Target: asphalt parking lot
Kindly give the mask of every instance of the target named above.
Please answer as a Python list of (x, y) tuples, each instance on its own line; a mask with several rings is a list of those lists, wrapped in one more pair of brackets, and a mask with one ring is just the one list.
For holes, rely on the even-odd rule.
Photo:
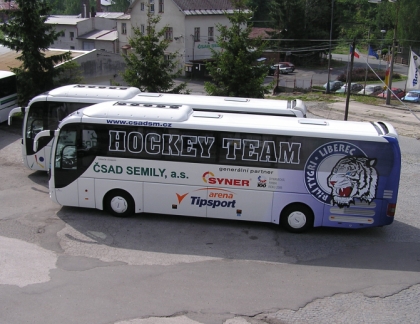
[[(414, 115), (393, 108), (365, 106), (351, 102), (349, 118), (386, 119), (392, 122), (401, 135), (402, 171), (398, 204), (394, 223), (389, 226), (359, 230), (317, 228), (304, 235), (291, 234), (273, 225), (161, 215), (138, 215), (125, 219), (114, 218), (99, 210), (57, 206), (49, 199), (47, 174), (26, 169), (21, 162), (20, 127), (0, 124), (0, 297), (0, 323), (86, 323), (151, 324), (170, 323), (191, 324), (320, 323), (420, 323), (420, 220), (419, 216), (420, 146), (418, 131), (420, 125)], [(308, 103), (310, 114), (317, 117), (343, 119), (345, 104)]]

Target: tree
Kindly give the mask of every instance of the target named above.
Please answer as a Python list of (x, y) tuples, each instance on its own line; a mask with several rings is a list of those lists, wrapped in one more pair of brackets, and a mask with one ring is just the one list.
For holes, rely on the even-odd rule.
[(166, 54), (165, 52), (170, 43), (169, 39), (164, 39), (167, 26), (158, 31), (156, 30), (156, 26), (160, 20), (160, 15), (154, 15), (149, 10), (147, 21), (147, 29), (144, 35), (139, 28), (133, 28), (134, 37), (129, 39), (129, 44), (133, 51), (123, 56), (126, 63), (126, 68), (122, 74), (123, 79), (131, 86), (138, 87), (141, 91), (155, 92), (188, 93), (185, 82), (175, 86), (174, 78), (181, 76), (182, 71), (177, 60), (177, 52)]
[(205, 89), (208, 94), (213, 95), (242, 97), (263, 98), (265, 94), (270, 92), (272, 85), (264, 86), (264, 81), (268, 71), (266, 65), (257, 61), (262, 55), (265, 44), (260, 38), (254, 39), (249, 38), (252, 25), (247, 25), (253, 13), (245, 9), (243, 0), (236, 0), (235, 5), (236, 9), (234, 13), (228, 16), (231, 26), (217, 25), (217, 30), (221, 33), (216, 42), (222, 50), (218, 51), (212, 50), (212, 60), (205, 65), (213, 79), (209, 82), (205, 82)]
[(56, 69), (60, 69), (60, 74), (56, 77), (54, 79), (54, 83), (53, 88), (61, 87), (62, 86), (72, 84), (78, 84), (83, 83), (83, 77), (80, 69), (80, 65), (75, 61), (71, 60), (64, 63), (58, 67), (56, 67)]
[(20, 105), (25, 106), (31, 98), (43, 92), (50, 90), (54, 87), (54, 78), (58, 77), (64, 68), (55, 69), (54, 66), (59, 63), (70, 59), (70, 52), (50, 56), (46, 57), (45, 51), (62, 33), (55, 31), (53, 26), (45, 24), (50, 8), (46, 2), (35, 0), (16, 0), (20, 10), (10, 12), (10, 20), (6, 23), (0, 26), (0, 30), (4, 33), (4, 38), (0, 39), (1, 44), (21, 54), (16, 58), (22, 62), (21, 67), (11, 69), (16, 75), (17, 79), (18, 95), (18, 101)]
[(131, 3), (131, 1), (129, 0), (112, 0), (111, 10), (115, 12), (125, 12), (128, 8)]
[(275, 0), (246, 0), (245, 3), (246, 6), (253, 11), (252, 22), (255, 27), (272, 27), (273, 21), (273, 7), (275, 4)]

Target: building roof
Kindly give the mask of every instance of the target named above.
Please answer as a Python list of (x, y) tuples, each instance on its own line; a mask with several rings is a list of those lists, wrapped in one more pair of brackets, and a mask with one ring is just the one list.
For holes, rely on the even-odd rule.
[(129, 20), (131, 19), (131, 15), (129, 14), (125, 14), (123, 15), (118, 17), (117, 19), (120, 20)]
[(250, 34), (249, 33), (249, 38), (255, 38), (259, 37), (266, 38), (271, 38), (270, 32), (272, 34), (277, 31), (276, 30), (271, 28), (267, 28), (253, 27)]
[[(12, 68), (17, 68), (21, 66), (22, 62), (16, 59), (21, 53), (9, 49), (3, 46), (0, 46), (0, 70), (8, 71)], [(49, 57), (53, 55), (63, 54), (70, 51), (66, 50), (58, 50), (50, 49), (44, 52), (46, 57)], [(83, 55), (89, 51), (76, 51), (72, 50), (71, 53), (72, 58), (75, 58), (79, 56)]]
[(116, 19), (124, 15), (124, 13), (122, 12), (96, 12), (96, 17), (98, 17), (110, 19)]
[(16, 1), (5, 2), (4, 0), (0, 0), (0, 10), (14, 10), (18, 9), (18, 3), (17, 5)]
[[(193, 15), (219, 15), (229, 13), (233, 13), (235, 9), (230, 0), (172, 0), (179, 9), (183, 13), (188, 16)], [(127, 12), (130, 13), (131, 9), (141, 0), (135, 0), (130, 5)]]
[(77, 25), (77, 23), (86, 20), (90, 19), (88, 18), (82, 18), (78, 16), (49, 16), (45, 22), (45, 23), (49, 24), (68, 25)]
[(115, 30), (94, 30), (77, 37), (77, 39), (93, 40), (106, 41), (114, 41), (118, 39), (118, 32)]
[(230, 10), (234, 9), (234, 8), (230, 0), (172, 0), (181, 10), (186, 11), (204, 10), (209, 11)]

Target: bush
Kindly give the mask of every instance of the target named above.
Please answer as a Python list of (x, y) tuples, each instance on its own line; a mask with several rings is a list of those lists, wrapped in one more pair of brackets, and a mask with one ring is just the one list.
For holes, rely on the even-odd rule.
[[(366, 72), (366, 68), (355, 68), (357, 69), (353, 69), (351, 78), (352, 82), (356, 82), (365, 81)], [(377, 75), (376, 77), (375, 72), (381, 79), (381, 80), (385, 80), (385, 70), (375, 70), (374, 74), (372, 70), (368, 70), (367, 81), (379, 81)], [(337, 78), (338, 81), (346, 82), (347, 80), (347, 70), (343, 72), (345, 73), (340, 74)], [(393, 73), (393, 79), (397, 78), (401, 78), (401, 76), (397, 73)]]

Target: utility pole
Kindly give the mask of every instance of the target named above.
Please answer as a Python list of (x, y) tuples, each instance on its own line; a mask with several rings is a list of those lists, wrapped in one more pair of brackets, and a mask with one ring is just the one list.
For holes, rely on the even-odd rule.
[(350, 70), (348, 74), (347, 87), (346, 91), (347, 91), (346, 101), (345, 112), (344, 120), (347, 121), (348, 117), (349, 103), (351, 90), (351, 86), (352, 72), (354, 60), (354, 54), (356, 50), (356, 43), (354, 38), (352, 45), (352, 50), (353, 48), (351, 55)]
[(331, 16), (330, 35), (329, 47), (328, 60), (328, 73), (327, 82), (326, 93), (329, 94), (330, 92), (330, 78), (331, 60), (332, 41), (333, 25), (333, 14), (334, 0), (332, 0), (331, 5)]

